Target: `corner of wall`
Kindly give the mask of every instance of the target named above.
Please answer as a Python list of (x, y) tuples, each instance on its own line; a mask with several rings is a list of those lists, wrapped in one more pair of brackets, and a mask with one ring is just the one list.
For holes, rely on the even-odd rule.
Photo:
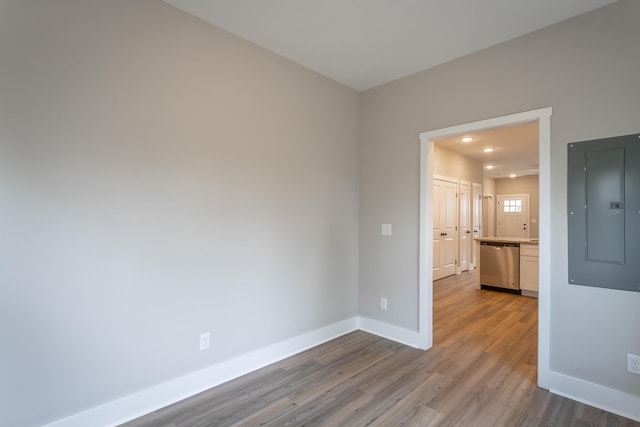
[(266, 347), (250, 353), (242, 355), (144, 390), (104, 404), (48, 424), (43, 427), (83, 427), (93, 425), (116, 426), (192, 396), (226, 382), (341, 336), (357, 330), (358, 319), (353, 317)]

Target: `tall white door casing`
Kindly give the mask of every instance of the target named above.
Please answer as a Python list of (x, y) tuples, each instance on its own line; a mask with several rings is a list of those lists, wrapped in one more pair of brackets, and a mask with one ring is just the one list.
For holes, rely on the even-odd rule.
[[(482, 190), (483, 192), (482, 184), (476, 183), (472, 183), (472, 233), (474, 239), (478, 238), (483, 236), (482, 231)], [(476, 246), (472, 240), (471, 245), (471, 268), (476, 268), (477, 262)]]
[(471, 184), (467, 181), (460, 181), (459, 204), (459, 235), (459, 258), (458, 256), (459, 273), (470, 269), (471, 248), (472, 239), (471, 228)]

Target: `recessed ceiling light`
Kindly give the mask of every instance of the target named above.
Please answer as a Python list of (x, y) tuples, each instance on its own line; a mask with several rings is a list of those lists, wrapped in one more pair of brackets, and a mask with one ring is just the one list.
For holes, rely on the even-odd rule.
[(473, 138), (469, 137), (464, 137), (463, 139), (462, 137), (462, 142), (468, 143), (469, 142), (473, 141)]
[(516, 174), (510, 174), (510, 178), (515, 178), (516, 176)]
[(492, 152), (493, 150), (493, 148), (485, 148), (483, 151), (486, 153)]
[(487, 164), (486, 169), (492, 169), (495, 167), (492, 165), (488, 165)]

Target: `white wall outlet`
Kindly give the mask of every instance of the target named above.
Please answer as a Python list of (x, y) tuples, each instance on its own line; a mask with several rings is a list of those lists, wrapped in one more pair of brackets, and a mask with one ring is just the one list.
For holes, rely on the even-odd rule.
[(640, 356), (635, 355), (631, 354), (627, 354), (627, 368), (628, 372), (640, 375)]
[(385, 310), (387, 310), (388, 305), (387, 304), (387, 299), (385, 298), (381, 298), (380, 301), (380, 309)]
[(210, 347), (210, 333), (206, 332), (208, 333), (203, 333), (200, 335), (199, 344), (199, 350), (201, 351), (208, 350)]
[(390, 224), (382, 224), (381, 227), (381, 234), (384, 235), (391, 236), (392, 234), (392, 225)]

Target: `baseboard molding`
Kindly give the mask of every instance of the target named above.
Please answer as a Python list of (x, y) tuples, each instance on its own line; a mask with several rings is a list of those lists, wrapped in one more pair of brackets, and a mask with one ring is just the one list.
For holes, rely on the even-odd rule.
[(368, 332), (381, 337), (385, 338), (419, 349), (426, 349), (427, 347), (426, 338), (421, 336), (418, 332), (410, 330), (386, 323), (363, 317), (358, 317), (358, 329)]
[(550, 391), (555, 394), (566, 397), (579, 402), (640, 422), (640, 396), (631, 395), (617, 390), (552, 371), (549, 374)]
[(116, 426), (174, 403), (233, 379), (311, 348), (358, 329), (358, 317), (353, 317), (246, 354), (217, 364), (207, 368), (175, 379), (156, 386), (54, 422), (44, 427), (65, 427)]
[[(424, 338), (417, 332), (364, 317), (354, 317), (237, 357), (145, 390), (48, 424), (44, 427), (71, 427), (116, 426), (209, 389), (223, 383), (359, 329), (415, 348), (425, 349), (426, 345)], [(552, 393), (620, 415), (633, 420), (640, 421), (640, 397), (636, 396), (556, 372), (549, 371), (549, 389)]]

